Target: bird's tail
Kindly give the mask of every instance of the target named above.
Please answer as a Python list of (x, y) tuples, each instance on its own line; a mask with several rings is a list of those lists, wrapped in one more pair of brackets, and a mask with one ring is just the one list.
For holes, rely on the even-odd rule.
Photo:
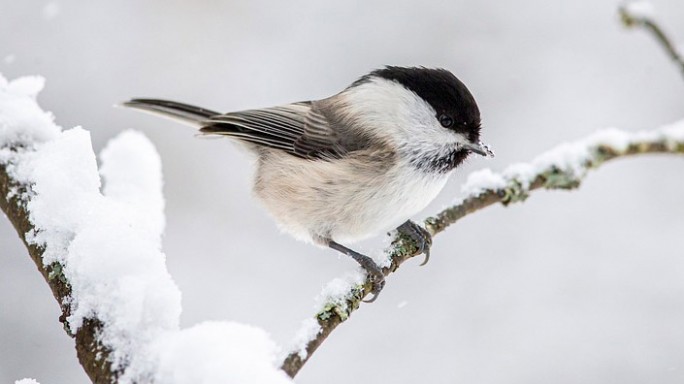
[(157, 99), (133, 99), (122, 104), (124, 106), (140, 110), (175, 120), (196, 127), (201, 127), (205, 121), (212, 117), (220, 113), (203, 108), (177, 102)]

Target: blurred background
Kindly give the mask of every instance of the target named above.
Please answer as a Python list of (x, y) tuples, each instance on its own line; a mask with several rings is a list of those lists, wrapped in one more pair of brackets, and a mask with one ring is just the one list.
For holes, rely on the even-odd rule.
[[(286, 344), (304, 319), (313, 315), (314, 298), (326, 282), (357, 267), (349, 258), (298, 242), (282, 234), (250, 194), (251, 164), (248, 156), (227, 140), (199, 140), (184, 126), (112, 105), (133, 97), (169, 98), (227, 112), (331, 96), (365, 73), (386, 64), (437, 66), (451, 69), (473, 91), (483, 113), (483, 137), (498, 153), (494, 160), (474, 158), (457, 171), (441, 196), (416, 220), (436, 212), (456, 198), (467, 173), (487, 166), (499, 171), (511, 163), (525, 161), (562, 142), (578, 139), (600, 128), (613, 126), (632, 131), (656, 128), (684, 117), (684, 79), (649, 34), (622, 29), (617, 17), (618, 1), (570, 1), (522, 0), (513, 2), (464, 0), (308, 2), (300, 1), (75, 1), (4, 0), (0, 2), (0, 72), (8, 78), (37, 74), (47, 77), (47, 86), (38, 101), (66, 129), (80, 124), (91, 132), (96, 152), (123, 129), (141, 129), (156, 145), (164, 163), (167, 227), (164, 244), (170, 270), (183, 294), (183, 327), (207, 320), (231, 320), (262, 326), (280, 343)], [(650, 157), (612, 162), (591, 175), (577, 192), (539, 192), (522, 205), (490, 208), (467, 218), (436, 238), (429, 265), (418, 269), (419, 260), (411, 261), (390, 278), (380, 300), (364, 307), (328, 339), (296, 379), (300, 383), (683, 383), (684, 374), (684, 158)], [(70, 339), (60, 327), (58, 306), (10, 224), (0, 219), (0, 382), (7, 383), (28, 376), (47, 384), (87, 383)], [(684, 3), (678, 0), (653, 0), (661, 22), (676, 41), (684, 42)], [(385, 239), (379, 238), (356, 247), (367, 253), (380, 252)]]

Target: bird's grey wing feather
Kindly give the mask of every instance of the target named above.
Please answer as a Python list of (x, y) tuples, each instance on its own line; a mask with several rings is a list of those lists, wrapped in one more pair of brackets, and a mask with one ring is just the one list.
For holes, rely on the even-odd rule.
[(295, 156), (310, 159), (332, 159), (342, 157), (347, 151), (341, 143), (337, 134), (330, 124), (323, 111), (313, 102), (300, 102), (276, 107), (242, 111), (213, 116), (205, 121), (200, 131), (207, 134), (225, 135), (255, 144), (283, 150)]

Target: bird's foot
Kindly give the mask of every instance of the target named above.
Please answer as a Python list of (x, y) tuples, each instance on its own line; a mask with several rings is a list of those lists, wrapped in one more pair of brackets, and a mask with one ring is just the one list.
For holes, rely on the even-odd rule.
[(420, 265), (422, 266), (428, 263), (430, 256), (430, 248), (432, 244), (432, 236), (428, 231), (421, 226), (410, 220), (408, 220), (397, 228), (398, 232), (412, 239), (415, 243), (418, 249), (416, 254), (424, 253), (425, 257), (424, 261)]
[(383, 273), (381, 268), (372, 260), (370, 260), (373, 266), (361, 264), (366, 271), (372, 283), (372, 289), (370, 293), (374, 296), (369, 299), (363, 301), (367, 303), (371, 303), (375, 301), (378, 297), (380, 293), (383, 289), (385, 285), (385, 277)]
[(370, 257), (363, 255), (329, 239), (327, 241), (327, 245), (331, 248), (341, 252), (351, 257), (364, 268), (372, 284), (372, 289), (370, 293), (374, 296), (367, 300), (362, 300), (365, 302), (370, 303), (376, 300), (385, 285), (385, 276), (381, 267), (376, 264)]

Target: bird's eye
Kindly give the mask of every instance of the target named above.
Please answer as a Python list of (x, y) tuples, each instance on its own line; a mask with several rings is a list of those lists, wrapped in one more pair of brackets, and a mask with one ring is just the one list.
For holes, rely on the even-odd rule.
[(439, 118), (439, 120), (442, 126), (446, 128), (452, 127), (454, 123), (454, 119), (447, 115), (441, 115)]

